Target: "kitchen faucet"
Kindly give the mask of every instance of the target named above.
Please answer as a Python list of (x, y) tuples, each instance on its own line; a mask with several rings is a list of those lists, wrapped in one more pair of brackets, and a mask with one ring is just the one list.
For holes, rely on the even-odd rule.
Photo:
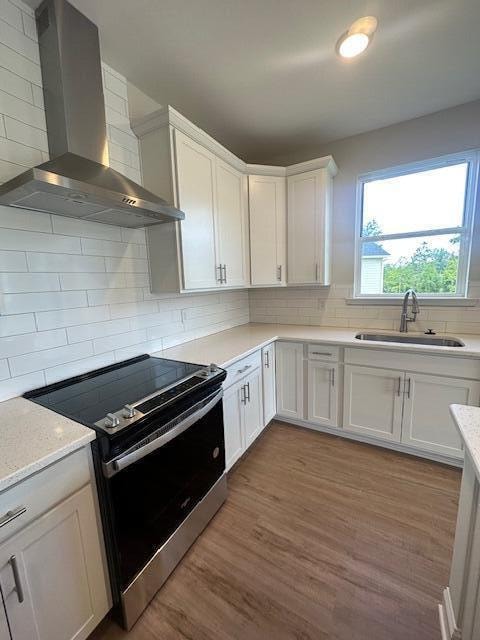
[[(417, 316), (420, 312), (418, 301), (416, 293), (413, 289), (408, 289), (405, 293), (403, 300), (401, 317), (400, 326), (400, 332), (408, 332), (408, 322), (415, 322)], [(412, 302), (411, 316), (408, 315), (408, 302), (411, 294)]]

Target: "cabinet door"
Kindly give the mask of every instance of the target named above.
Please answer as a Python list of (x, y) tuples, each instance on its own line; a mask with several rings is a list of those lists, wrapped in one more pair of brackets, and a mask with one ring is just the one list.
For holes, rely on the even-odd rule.
[(246, 177), (242, 174), (227, 164), (217, 159), (216, 164), (216, 215), (218, 250), (218, 262), (224, 266), (223, 274), (226, 281), (223, 285), (229, 287), (245, 286), (248, 282), (246, 252)]
[(313, 423), (329, 426), (338, 426), (338, 366), (331, 363), (318, 361), (308, 361), (308, 420)]
[(266, 286), (283, 285), (286, 281), (286, 179), (281, 177), (258, 176), (250, 175), (249, 180), (250, 245), (251, 283), (258, 286)]
[(224, 430), (225, 440), (225, 448), (226, 470), (229, 470), (243, 453), (245, 450), (245, 437), (243, 425), (243, 393), (242, 389), (243, 383), (238, 383), (226, 390), (223, 399)]
[(288, 177), (288, 284), (319, 284), (326, 285), (330, 284), (331, 204), (331, 178), (325, 169), (320, 169)]
[(181, 236), (184, 288), (193, 290), (218, 286), (217, 280), (214, 212), (215, 208), (215, 156), (180, 132), (175, 131), (176, 164), (178, 199), (179, 206), (186, 216), (181, 223)]
[(8, 626), (5, 608), (3, 598), (1, 591), (0, 592), (0, 640), (11, 640), (11, 638)]
[(108, 601), (98, 531), (91, 486), (87, 485), (82, 489), (11, 538), (0, 547), (0, 581), (12, 634), (13, 640), (83, 640), (93, 631), (108, 610)]
[(400, 442), (401, 432), (403, 393), (404, 372), (350, 365), (346, 365), (344, 377), (344, 428), (369, 436), (373, 436), (392, 441)]
[(264, 415), (263, 424), (265, 426), (272, 420), (276, 413), (276, 399), (275, 376), (275, 344), (272, 343), (262, 349), (263, 383), (263, 403)]
[(449, 411), (449, 404), (479, 405), (480, 395), (480, 382), (430, 375), (407, 373), (405, 383), (404, 414), (402, 428), (402, 442), (408, 445), (462, 459), (463, 455), (461, 440)]
[(303, 343), (278, 342), (276, 345), (276, 377), (277, 399), (277, 414), (286, 417), (300, 419), (304, 419), (303, 376)]
[(264, 426), (263, 417), (262, 386), (262, 373), (261, 369), (256, 369), (244, 380), (245, 390), (244, 417), (244, 423), (246, 443), (246, 448), (248, 448), (262, 431)]

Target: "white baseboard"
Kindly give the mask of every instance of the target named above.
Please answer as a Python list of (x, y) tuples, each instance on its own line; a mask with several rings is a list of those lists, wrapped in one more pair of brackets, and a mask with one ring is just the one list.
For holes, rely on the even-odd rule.
[(357, 434), (346, 430), (341, 427), (331, 427), (314, 424), (304, 420), (294, 419), (276, 414), (275, 420), (321, 432), (342, 437), (356, 441), (381, 447), (422, 458), (431, 460), (452, 466), (463, 468), (463, 460), (425, 451), (399, 443), (387, 441)]
[(441, 640), (461, 640), (461, 632), (456, 623), (454, 611), (450, 593), (449, 587), (446, 587), (443, 592), (443, 602), (438, 605), (441, 634)]

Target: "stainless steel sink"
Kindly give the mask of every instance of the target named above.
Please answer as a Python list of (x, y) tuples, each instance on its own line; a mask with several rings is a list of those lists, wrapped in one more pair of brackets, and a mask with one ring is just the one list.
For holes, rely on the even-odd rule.
[(387, 334), (359, 333), (354, 337), (359, 340), (374, 341), (414, 344), (429, 345), (449, 347), (463, 347), (465, 346), (463, 342), (454, 338), (450, 338), (423, 336)]

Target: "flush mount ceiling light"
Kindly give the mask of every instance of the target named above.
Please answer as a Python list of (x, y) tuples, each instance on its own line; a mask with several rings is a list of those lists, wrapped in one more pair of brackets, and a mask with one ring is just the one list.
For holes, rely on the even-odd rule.
[(338, 40), (336, 46), (336, 51), (341, 58), (347, 59), (351, 59), (364, 52), (369, 45), (377, 28), (378, 22), (376, 18), (372, 16), (366, 16), (355, 21), (347, 31)]

